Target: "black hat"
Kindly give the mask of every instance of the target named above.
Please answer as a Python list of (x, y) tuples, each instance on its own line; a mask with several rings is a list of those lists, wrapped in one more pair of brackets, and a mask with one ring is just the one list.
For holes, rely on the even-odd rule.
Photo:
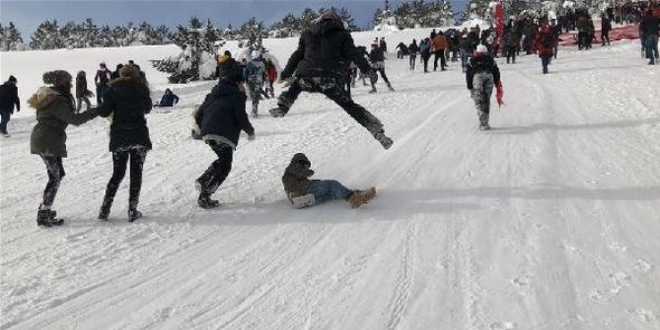
[(241, 69), (236, 61), (232, 58), (224, 56), (220, 58), (219, 65), (219, 78), (223, 79), (227, 79), (235, 82), (239, 82), (243, 81), (243, 74)]
[(11, 74), (8, 80), (10, 82), (16, 83), (17, 81), (17, 79), (12, 75)]
[(51, 84), (55, 86), (69, 86), (72, 80), (72, 76), (66, 71), (62, 70), (54, 70), (56, 71), (51, 71), (44, 73), (42, 79), (45, 84)]

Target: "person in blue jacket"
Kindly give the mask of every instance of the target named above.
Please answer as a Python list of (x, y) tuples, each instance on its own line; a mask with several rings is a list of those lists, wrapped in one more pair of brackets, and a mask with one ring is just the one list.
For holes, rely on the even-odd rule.
[(159, 104), (160, 107), (170, 107), (179, 103), (179, 97), (176, 95), (168, 88), (167, 90), (166, 88), (164, 95), (163, 95)]

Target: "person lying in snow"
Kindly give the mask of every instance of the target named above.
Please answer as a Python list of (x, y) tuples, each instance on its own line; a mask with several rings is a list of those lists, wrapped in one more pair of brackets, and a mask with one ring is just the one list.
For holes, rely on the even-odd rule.
[(171, 107), (179, 103), (179, 97), (172, 92), (169, 88), (167, 88), (164, 93), (164, 94), (161, 99), (161, 100), (157, 105), (157, 106), (162, 107)]
[(282, 178), (285, 191), (294, 208), (301, 208), (310, 207), (329, 200), (342, 199), (347, 201), (352, 208), (356, 208), (372, 200), (375, 196), (376, 192), (374, 186), (364, 191), (356, 190), (350, 190), (336, 180), (310, 180), (309, 178), (314, 175), (314, 171), (310, 169), (311, 163), (304, 153), (297, 153), (293, 157)]

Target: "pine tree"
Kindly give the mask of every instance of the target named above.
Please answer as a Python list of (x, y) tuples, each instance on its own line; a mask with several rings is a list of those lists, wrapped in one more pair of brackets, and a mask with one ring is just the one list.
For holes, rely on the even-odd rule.
[(7, 35), (7, 29), (3, 27), (1, 23), (0, 24), (0, 51), (8, 51), (9, 49), (9, 41)]
[(239, 30), (238, 33), (240, 39), (246, 40), (244, 47), (248, 48), (253, 49), (261, 48), (262, 44), (262, 39), (267, 32), (262, 21), (257, 21), (255, 17), (253, 17), (243, 24)]
[(10, 21), (9, 25), (10, 26), (5, 29), (7, 29), (6, 36), (8, 43), (9, 49), (7, 50), (14, 50), (12, 51), (18, 50), (19, 45), (23, 43), (23, 40), (20, 33), (16, 28), (13, 22)]
[(47, 21), (41, 23), (33, 35), (30, 45), (31, 49), (39, 49), (44, 50), (64, 48), (64, 43), (60, 35), (57, 20), (51, 22), (47, 20)]
[(314, 24), (314, 22), (318, 19), (319, 15), (313, 10), (309, 8), (305, 8), (301, 14), (299, 20), (298, 28), (299, 26), (299, 31), (304, 31), (312, 28)]

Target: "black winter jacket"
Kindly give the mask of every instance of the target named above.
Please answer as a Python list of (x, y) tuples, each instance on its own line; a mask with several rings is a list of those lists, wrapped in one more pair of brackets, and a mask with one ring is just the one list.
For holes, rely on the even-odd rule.
[(640, 24), (640, 30), (646, 35), (658, 35), (658, 34), (660, 27), (660, 19), (652, 15), (647, 15), (647, 16), (643, 18)]
[(417, 54), (415, 53), (419, 52), (419, 48), (417, 44), (415, 43), (411, 43), (408, 47), (410, 54)]
[(369, 55), (370, 61), (373, 63), (379, 62), (383, 62), (385, 59), (383, 50), (379, 47), (377, 47), (372, 49)]
[(466, 76), (467, 88), (471, 90), (473, 87), (473, 78), (475, 74), (482, 72), (487, 72), (493, 74), (493, 80), (496, 85), (500, 82), (500, 72), (498, 67), (494, 60), (490, 55), (477, 53), (469, 61), (466, 72)]
[(304, 32), (300, 37), (298, 47), (291, 56), (285, 68), (281, 73), (281, 78), (286, 79), (290, 77), (294, 74), (299, 77), (330, 77), (343, 79), (346, 67), (352, 61), (359, 67), (361, 71), (366, 72), (370, 69), (369, 65), (357, 49), (349, 32), (343, 28), (343, 24), (340, 20), (328, 19), (324, 19), (314, 25), (311, 29)]
[(16, 110), (20, 112), (20, 100), (18, 94), (18, 90), (17, 86), (9, 82), (5, 82), (4, 84), (0, 85), (0, 112), (9, 112), (13, 114), (14, 110), (14, 105), (16, 105)]
[(237, 146), (241, 129), (249, 135), (254, 135), (254, 129), (249, 120), (245, 109), (246, 99), (246, 95), (240, 91), (236, 83), (226, 79), (221, 79), (219, 82), (206, 97), (195, 117), (196, 123), (200, 127), (202, 139), (206, 141), (211, 140), (227, 144), (234, 148)]
[(125, 148), (141, 146), (151, 149), (152, 145), (149, 136), (149, 132), (145, 116), (152, 110), (152, 101), (150, 97), (150, 91), (141, 78), (121, 77), (110, 82), (102, 103), (97, 109), (99, 116), (106, 117), (112, 115), (109, 150), (113, 152)]

